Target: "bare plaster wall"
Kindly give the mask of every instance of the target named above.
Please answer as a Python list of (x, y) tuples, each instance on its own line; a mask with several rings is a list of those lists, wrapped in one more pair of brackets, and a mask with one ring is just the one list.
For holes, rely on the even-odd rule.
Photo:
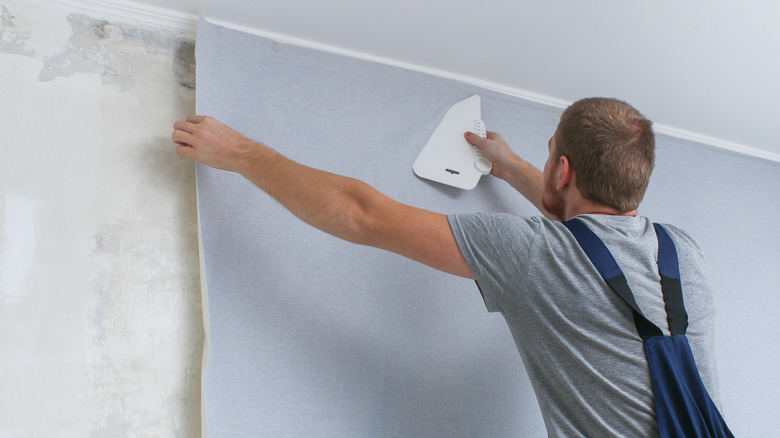
[(200, 374), (203, 337), (198, 262), (194, 164), (177, 158), (169, 138), (173, 121), (195, 112), (193, 35), (109, 18), (43, 1), (0, 0), (0, 437), (191, 437), (200, 435)]

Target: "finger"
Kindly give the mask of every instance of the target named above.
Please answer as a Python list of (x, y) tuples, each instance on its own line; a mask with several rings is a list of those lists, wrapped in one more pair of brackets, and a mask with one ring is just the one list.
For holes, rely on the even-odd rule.
[(187, 118), (186, 121), (192, 123), (197, 124), (201, 123), (208, 118), (205, 116), (196, 115), (192, 115)]
[(192, 147), (185, 145), (179, 145), (176, 150), (177, 155), (182, 158), (192, 158), (194, 151)]
[(486, 139), (482, 137), (471, 132), (467, 131), (465, 134), (466, 141), (473, 145), (480, 147), (483, 145)]
[(185, 145), (191, 147), (194, 142), (195, 138), (191, 133), (178, 129), (173, 132), (171, 137), (172, 141), (180, 145)]
[(178, 121), (174, 123), (174, 129), (190, 133), (194, 133), (195, 129), (197, 125), (191, 122), (183, 121)]

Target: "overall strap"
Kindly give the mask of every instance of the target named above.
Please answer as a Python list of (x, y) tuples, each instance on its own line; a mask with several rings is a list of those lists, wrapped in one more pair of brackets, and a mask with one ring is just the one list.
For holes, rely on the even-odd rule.
[(587, 256), (607, 283), (632, 309), (634, 322), (638, 333), (643, 341), (655, 336), (660, 336), (664, 333), (643, 315), (636, 302), (634, 296), (627, 283), (625, 276), (612, 255), (599, 237), (582, 222), (576, 219), (562, 222), (572, 233)]
[(675, 246), (671, 238), (661, 224), (654, 223), (653, 225), (658, 239), (658, 263), (663, 295), (669, 328), (672, 335), (683, 335), (686, 333), (688, 324), (688, 316), (684, 306), (677, 254)]
[[(632, 292), (629, 287), (624, 274), (608, 249), (598, 236), (580, 220), (575, 219), (562, 222), (573, 235), (589, 259), (606, 282), (632, 309), (634, 322), (638, 333), (643, 341), (655, 336), (662, 336), (662, 331), (645, 317), (639, 308)], [(660, 225), (654, 224), (659, 243), (659, 250), (658, 263), (663, 296), (671, 335), (684, 334), (687, 328), (687, 314), (684, 309), (677, 256), (675, 247), (670, 237)]]

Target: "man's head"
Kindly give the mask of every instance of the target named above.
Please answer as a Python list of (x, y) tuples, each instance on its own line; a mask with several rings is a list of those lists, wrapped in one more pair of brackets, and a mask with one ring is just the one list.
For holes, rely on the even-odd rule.
[[(591, 201), (611, 207), (622, 213), (636, 210), (644, 195), (654, 164), (654, 135), (651, 122), (627, 103), (615, 99), (601, 98), (587, 98), (574, 103), (565, 110), (551, 142), (550, 160), (552, 167), (565, 156), (576, 176), (576, 186), (582, 196)], [(547, 173), (545, 183), (545, 198), (546, 208), (556, 215), (563, 208), (561, 198), (555, 191), (552, 175)]]

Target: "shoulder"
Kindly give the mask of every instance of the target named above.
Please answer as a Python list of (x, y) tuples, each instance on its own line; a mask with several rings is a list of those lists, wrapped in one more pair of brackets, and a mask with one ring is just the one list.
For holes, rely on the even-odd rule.
[(448, 216), (454, 237), (467, 260), (473, 261), (480, 260), (484, 263), (506, 263), (525, 265), (532, 253), (538, 256), (545, 251), (559, 253), (562, 246), (570, 245), (574, 240), (566, 228), (562, 223), (550, 220), (542, 216), (519, 216), (502, 213), (474, 213), (472, 214), (457, 214)]
[(507, 213), (466, 213), (464, 214), (452, 214), (448, 215), (450, 222), (454, 222), (468, 226), (472, 224), (478, 224), (496, 226), (504, 226), (537, 227), (545, 218), (541, 216), (519, 216)]
[(549, 220), (543, 216), (520, 216), (504, 213), (471, 213), (467, 214), (453, 214), (448, 217), (453, 233), (459, 242), (463, 241), (490, 243), (501, 242), (506, 244), (511, 243), (527, 250), (534, 242), (547, 241), (573, 240), (568, 230), (561, 222)]
[(457, 238), (459, 234), (465, 236), (470, 236), (473, 238), (507, 238), (511, 236), (535, 234), (541, 226), (543, 218), (539, 217), (526, 217), (503, 213), (470, 213), (466, 214), (452, 214), (447, 216), (453, 231)]
[(698, 244), (692, 235), (686, 231), (674, 225), (666, 223), (657, 223), (666, 229), (672, 237), (684, 243), (696, 246), (698, 249)]
[(470, 213), (449, 215), (448, 219), (455, 239), (463, 254), (473, 269), (477, 265), (487, 266), (497, 264), (504, 264), (511, 260), (515, 261), (525, 259), (534, 246), (546, 219), (539, 217), (526, 217), (503, 213)]
[(698, 243), (693, 236), (686, 231), (674, 225), (663, 223), (659, 223), (667, 232), (672, 239), (678, 252), (688, 253), (693, 256), (703, 260), (703, 253)]

